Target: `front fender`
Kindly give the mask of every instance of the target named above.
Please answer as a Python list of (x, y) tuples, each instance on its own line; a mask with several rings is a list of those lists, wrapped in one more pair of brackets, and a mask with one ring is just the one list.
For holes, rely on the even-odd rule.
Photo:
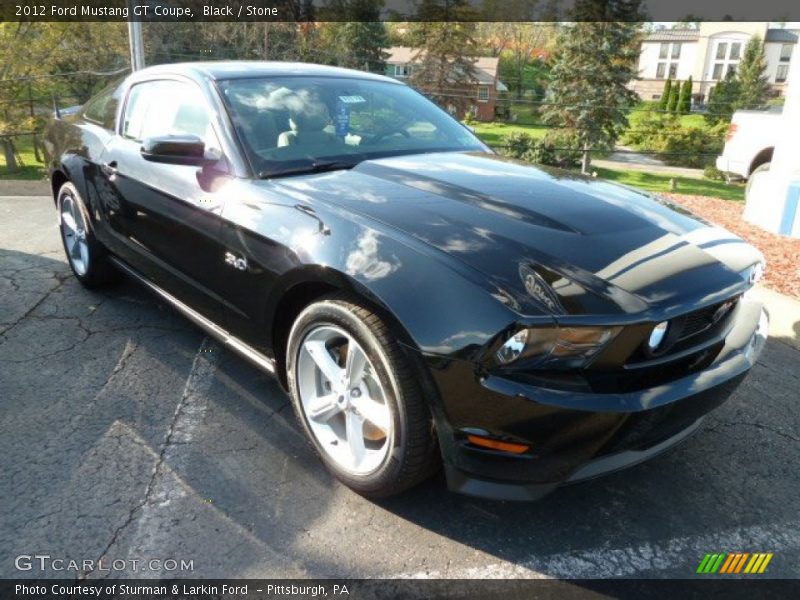
[[(413, 345), (425, 354), (471, 360), (489, 340), (518, 320), (520, 315), (511, 308), (502, 290), (493, 286), (487, 278), (444, 253), (391, 227), (357, 214), (322, 207), (312, 210), (306, 205), (287, 202), (286, 196), (273, 196), (267, 202), (262, 194), (255, 198), (245, 193), (233, 195), (222, 213), (230, 227), (233, 243), (253, 265), (269, 274), (271, 281), (264, 293), (263, 313), (267, 324), (272, 323), (281, 298), (292, 288), (300, 284), (324, 282), (338, 289), (352, 290), (388, 312), (404, 329)], [(552, 317), (542, 314), (541, 319), (551, 323)]]

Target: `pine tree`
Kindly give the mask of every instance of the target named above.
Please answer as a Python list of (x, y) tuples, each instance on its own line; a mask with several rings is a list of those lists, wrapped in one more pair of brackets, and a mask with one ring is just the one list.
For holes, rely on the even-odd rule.
[(665, 83), (663, 91), (661, 97), (659, 101), (659, 110), (666, 111), (670, 95), (672, 83), (671, 79), (668, 78)]
[(636, 78), (639, 53), (639, 24), (633, 21), (640, 17), (640, 0), (608, 0), (601, 4), (594, 0), (577, 0), (571, 16), (572, 23), (564, 26), (556, 41), (556, 53), (543, 118), (544, 122), (564, 129), (574, 137), (575, 145), (583, 151), (582, 171), (587, 174), (590, 164), (590, 152), (594, 147), (610, 148), (628, 125), (627, 112), (636, 100), (635, 94), (627, 87), (629, 82)]
[(474, 104), (475, 93), (477, 44), (475, 40), (476, 24), (469, 0), (422, 0), (418, 7), (418, 15), (421, 20), (411, 27), (410, 37), (417, 49), (416, 53), (412, 55), (412, 69), (409, 79), (410, 83), (445, 108), (453, 110), (460, 117)]
[(381, 21), (381, 9), (385, 0), (328, 0), (327, 11), (338, 18), (336, 22), (327, 23), (328, 42), (331, 54), (329, 62), (345, 67), (383, 73), (386, 59), (390, 55), (385, 51), (390, 45), (388, 34), (384, 25)]
[(675, 84), (671, 87), (670, 94), (668, 101), (667, 109), (670, 113), (674, 113), (677, 111), (680, 91), (681, 86), (680, 81), (676, 80)]
[(724, 80), (717, 83), (709, 97), (705, 119), (709, 122), (713, 124), (723, 121), (729, 121), (735, 109), (736, 104), (740, 96), (740, 83), (733, 73), (729, 71)]
[(748, 41), (738, 67), (737, 76), (739, 84), (739, 94), (734, 107), (735, 109), (744, 108), (757, 108), (765, 102), (768, 96), (769, 90), (768, 78), (766, 74), (767, 65), (762, 42), (760, 36), (754, 36)]
[(678, 108), (677, 112), (681, 114), (689, 114), (691, 111), (692, 81), (691, 77), (682, 84), (678, 101)]

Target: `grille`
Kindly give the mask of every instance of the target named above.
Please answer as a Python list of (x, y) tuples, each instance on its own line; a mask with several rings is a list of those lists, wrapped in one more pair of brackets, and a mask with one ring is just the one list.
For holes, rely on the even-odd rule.
[(689, 313), (683, 317), (677, 338), (678, 340), (682, 340), (702, 332), (714, 324), (714, 316), (722, 304), (718, 304)]

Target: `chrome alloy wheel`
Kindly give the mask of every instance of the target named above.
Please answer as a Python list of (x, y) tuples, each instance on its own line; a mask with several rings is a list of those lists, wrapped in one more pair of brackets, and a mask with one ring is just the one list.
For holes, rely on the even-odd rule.
[(80, 275), (85, 275), (89, 269), (89, 248), (86, 236), (86, 225), (80, 209), (75, 199), (70, 194), (63, 194), (61, 201), (60, 224), (61, 233), (64, 239), (68, 258), (75, 271)]
[(393, 434), (393, 419), (384, 388), (373, 365), (360, 345), (344, 329), (328, 324), (315, 327), (303, 339), (296, 362), (296, 380), (304, 416), (318, 444), (339, 467), (355, 475), (369, 474), (381, 466), (391, 446)]

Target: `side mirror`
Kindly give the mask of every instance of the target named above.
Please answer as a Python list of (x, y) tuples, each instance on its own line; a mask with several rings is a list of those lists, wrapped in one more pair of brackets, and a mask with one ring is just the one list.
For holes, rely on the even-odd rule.
[(169, 164), (193, 166), (203, 166), (212, 161), (205, 156), (205, 146), (203, 140), (193, 135), (168, 135), (151, 137), (144, 140), (140, 151), (143, 158), (149, 161)]

